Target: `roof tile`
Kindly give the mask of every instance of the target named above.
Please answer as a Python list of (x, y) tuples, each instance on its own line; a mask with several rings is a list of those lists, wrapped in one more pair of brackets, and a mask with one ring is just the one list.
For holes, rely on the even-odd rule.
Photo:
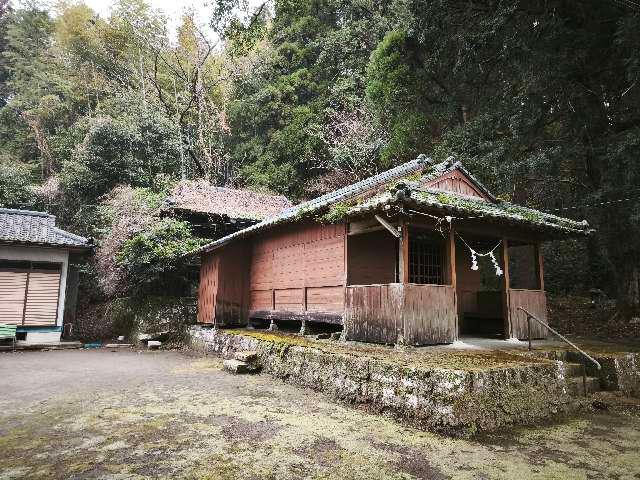
[(0, 208), (0, 243), (18, 243), (70, 247), (89, 247), (89, 241), (85, 238), (60, 229), (55, 226), (55, 216), (45, 213), (32, 211)]

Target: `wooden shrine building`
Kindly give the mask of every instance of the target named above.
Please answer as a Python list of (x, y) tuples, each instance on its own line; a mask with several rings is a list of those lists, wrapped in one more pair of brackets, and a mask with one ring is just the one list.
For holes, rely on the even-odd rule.
[[(589, 233), (589, 225), (498, 200), (459, 163), (450, 159), (438, 164), (421, 155), (415, 160), (291, 208), (254, 225), (221, 238), (200, 249), (201, 265), (197, 321), (222, 327), (264, 323), (308, 326), (317, 322), (343, 327), (346, 340), (417, 345), (451, 343), (461, 335), (507, 338), (527, 338), (526, 315), (517, 308), (522, 306), (544, 321), (547, 317), (540, 245), (543, 241)], [(534, 326), (532, 337), (546, 337), (545, 328)]]

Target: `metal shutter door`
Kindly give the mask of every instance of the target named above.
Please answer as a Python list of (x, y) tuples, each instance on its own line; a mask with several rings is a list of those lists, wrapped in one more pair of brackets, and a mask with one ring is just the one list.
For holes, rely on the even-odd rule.
[(24, 319), (24, 325), (55, 325), (56, 321), (58, 304), (58, 298), (60, 283), (60, 271), (34, 271), (29, 272), (29, 279), (27, 293), (26, 309)]
[(0, 271), (0, 323), (9, 324), (22, 324), (23, 313), (25, 294), (25, 290), (27, 282), (27, 272), (6, 271)]

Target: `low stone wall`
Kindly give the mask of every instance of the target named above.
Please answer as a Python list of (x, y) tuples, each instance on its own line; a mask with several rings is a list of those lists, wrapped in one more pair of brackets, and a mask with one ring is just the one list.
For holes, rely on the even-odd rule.
[(466, 436), (512, 424), (527, 424), (559, 414), (575, 411), (579, 403), (568, 395), (563, 371), (557, 363), (533, 363), (515, 367), (470, 371), (439, 368), (415, 368), (351, 353), (327, 352), (314, 347), (260, 340), (249, 336), (198, 327), (190, 329), (192, 348), (228, 358), (240, 350), (254, 350), (258, 352), (264, 372), (290, 383), (320, 391), (346, 402), (366, 405), (377, 411), (387, 412), (420, 428), (456, 436)]

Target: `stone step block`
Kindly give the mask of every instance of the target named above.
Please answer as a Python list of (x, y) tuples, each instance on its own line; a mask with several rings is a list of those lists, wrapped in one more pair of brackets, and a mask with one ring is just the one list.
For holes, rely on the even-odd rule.
[(239, 351), (235, 352), (234, 357), (237, 360), (248, 363), (253, 363), (258, 361), (258, 352), (251, 350), (247, 350), (243, 351)]
[[(573, 396), (579, 397), (584, 395), (584, 391), (583, 382), (582, 376), (578, 377), (567, 378), (567, 385), (569, 393)], [(586, 377), (586, 387), (587, 395), (597, 392), (601, 390), (600, 385), (600, 380), (595, 377)]]
[(250, 372), (249, 364), (245, 362), (239, 360), (233, 359), (228, 359), (223, 361), (223, 369), (233, 374), (245, 374)]

